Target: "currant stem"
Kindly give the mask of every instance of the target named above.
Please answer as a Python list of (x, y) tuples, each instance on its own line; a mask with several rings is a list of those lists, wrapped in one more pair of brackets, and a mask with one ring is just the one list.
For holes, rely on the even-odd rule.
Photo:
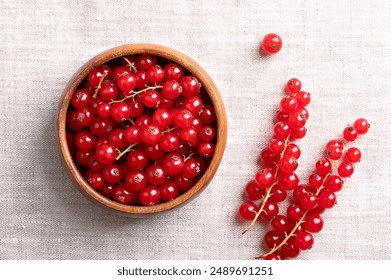
[(130, 91), (134, 93), (133, 94), (125, 97), (123, 99), (117, 100), (113, 100), (110, 102), (108, 103), (111, 104), (116, 103), (120, 103), (130, 98), (133, 98), (139, 94), (146, 91), (155, 89), (162, 88), (162, 86), (154, 86), (152, 87), (148, 87), (144, 89), (137, 91), (136, 92), (132, 91)]
[[(264, 212), (264, 208), (267, 202), (271, 195), (271, 191), (276, 184), (275, 182), (273, 185), (269, 187), (264, 197), (261, 205), (250, 225), (248, 225), (242, 233), (243, 234), (244, 234), (252, 228), (255, 224), (261, 213)], [(281, 160), (285, 153), (287, 147), (289, 143), (289, 136), (285, 139), (284, 144), (284, 148), (282, 152), (281, 151), (280, 160)], [(276, 179), (279, 171), (279, 165), (277, 165), (274, 176)]]
[(180, 127), (177, 126), (175, 127), (166, 129), (166, 130), (161, 133), (164, 134), (172, 131)]
[[(273, 247), (268, 253), (261, 255), (255, 258), (258, 259), (263, 258), (271, 254), (272, 254), (278, 250), (285, 244), (286, 244), (289, 239), (296, 234), (295, 233), (295, 232), (299, 226), (303, 223), (304, 223), (308, 211), (309, 210), (305, 211), (300, 219), (296, 224), (289, 234), (287, 234), (285, 235), (285, 239), (277, 246)], [(318, 196), (321, 191), (324, 187), (325, 182), (327, 179), (331, 174), (332, 173), (328, 173), (323, 180), (322, 184), (317, 190), (315, 195)]]
[(125, 57), (122, 58), (128, 63), (129, 68), (135, 72), (137, 72), (137, 68), (135, 67), (133, 63), (132, 63)]
[(94, 99), (96, 98), (99, 91), (101, 87), (101, 85), (103, 81), (107, 74), (105, 72), (101, 77), (98, 85), (96, 89), (95, 90), (94, 94), (92, 98)]
[(191, 158), (193, 158), (191, 157), (195, 154), (193, 153), (192, 152), (189, 156), (185, 157), (184, 158), (184, 162), (185, 162)]
[(121, 152), (117, 155), (116, 160), (118, 160), (125, 154), (130, 151), (133, 147), (137, 145), (139, 143), (135, 143), (133, 144), (132, 144), (125, 149), (125, 150)]

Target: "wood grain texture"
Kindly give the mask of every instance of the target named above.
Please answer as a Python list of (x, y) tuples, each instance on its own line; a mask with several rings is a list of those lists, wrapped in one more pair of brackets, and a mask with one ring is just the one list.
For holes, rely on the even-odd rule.
[[(225, 148), (227, 137), (227, 120), (225, 108), (220, 94), (216, 86), (211, 78), (203, 68), (195, 61), (189, 57), (175, 50), (164, 46), (153, 44), (129, 44), (110, 49), (99, 54), (84, 64), (72, 77), (65, 88), (59, 103), (57, 118), (57, 133), (59, 149), (65, 168), (71, 177), (76, 183), (80, 191), (87, 197), (100, 205), (117, 213), (126, 215), (132, 217), (146, 217), (150, 215), (165, 212), (176, 208), (187, 203), (200, 194), (209, 184), (217, 170), (222, 158)], [(91, 70), (113, 59), (128, 55), (146, 53), (165, 58), (173, 61), (185, 68), (197, 78), (201, 83), (210, 97), (216, 112), (217, 126), (217, 136), (215, 152), (207, 169), (203, 175), (195, 185), (185, 193), (171, 201), (162, 203), (154, 206), (137, 206), (123, 205), (115, 202), (101, 195), (93, 189), (88, 184), (80, 173), (69, 151), (66, 138), (66, 116), (72, 95)]]

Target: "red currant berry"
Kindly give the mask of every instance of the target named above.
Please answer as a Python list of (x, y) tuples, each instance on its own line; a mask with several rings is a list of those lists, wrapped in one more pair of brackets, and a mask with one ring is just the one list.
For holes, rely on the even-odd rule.
[(133, 144), (137, 143), (141, 141), (141, 137), (140, 128), (139, 128), (135, 126), (133, 126), (126, 128), (126, 130), (124, 132), (123, 137), (129, 144)]
[(278, 177), (278, 184), (285, 190), (290, 191), (288, 190), (293, 190), (298, 186), (299, 180), (296, 174), (297, 173), (291, 172), (293, 173), (280, 173), (280, 175)]
[(140, 55), (137, 61), (137, 67), (143, 70), (147, 70), (152, 66), (156, 65), (156, 57), (152, 55), (147, 54), (143, 54), (141, 55)]
[(175, 80), (168, 80), (163, 84), (162, 93), (163, 97), (167, 99), (175, 99), (179, 97), (182, 91), (182, 88), (180, 84)]
[(167, 109), (157, 109), (159, 110), (155, 111), (152, 117), (152, 120), (154, 124), (160, 128), (165, 128), (169, 126), (172, 121), (172, 117), (170, 113)]
[(334, 160), (339, 160), (342, 156), (343, 152), (343, 148), (336, 145), (332, 146), (331, 145), (328, 149), (327, 147), (326, 153), (329, 159)]
[(125, 181), (127, 189), (132, 192), (136, 192), (140, 191), (146, 186), (147, 182), (147, 180), (144, 172), (140, 170), (132, 170), (134, 171), (130, 171), (127, 175)]
[(334, 140), (330, 140), (326, 145), (326, 149), (329, 149), (331, 147), (336, 146), (342, 149), (344, 148), (344, 145), (342, 141), (337, 139), (332, 139)]
[(293, 198), (295, 202), (300, 203), (300, 198), (302, 194), (311, 192), (311, 190), (309, 186), (304, 184), (302, 185), (298, 185), (298, 187), (294, 189), (293, 194)]
[(165, 181), (167, 176), (166, 173), (162, 167), (163, 166), (157, 165), (159, 164), (155, 164), (150, 166), (146, 169), (146, 177), (148, 182), (153, 185), (160, 185)]
[(306, 231), (301, 231), (303, 232), (299, 232), (295, 238), (295, 246), (300, 250), (307, 250), (311, 248), (314, 242), (314, 238), (313, 238), (312, 234)]
[(289, 118), (290, 114), (288, 114), (280, 110), (278, 112), (277, 110), (276, 117), (276, 122), (281, 122), (279, 121), (286, 123), (290, 122), (289, 121)]
[(287, 83), (285, 88), (285, 92), (288, 94), (293, 94), (297, 93), (301, 90), (302, 84), (300, 80), (296, 78), (291, 78)]
[(204, 125), (209, 125), (213, 123), (215, 121), (216, 117), (215, 111), (213, 107), (210, 105), (204, 105), (201, 112), (199, 113), (199, 117), (201, 121)]
[(255, 217), (258, 210), (258, 207), (253, 202), (247, 201), (242, 204), (239, 209), (239, 217), (243, 219), (244, 220), (252, 221)]
[(282, 215), (276, 215), (271, 222), (271, 225), (275, 232), (276, 232), (279, 234), (284, 234), (288, 232), (292, 229), (292, 223), (286, 216)]
[(159, 203), (161, 198), (159, 189), (157, 187), (153, 186), (147, 186), (142, 190), (140, 191), (139, 196), (140, 202), (145, 206), (151, 206), (155, 205)]
[(101, 102), (98, 106), (96, 110), (97, 114), (98, 115), (104, 118), (109, 118), (111, 116), (111, 112), (112, 108), (109, 104), (105, 102)]
[(268, 164), (273, 163), (276, 156), (276, 154), (274, 154), (268, 147), (264, 149), (263, 149), (260, 154), (260, 158), (264, 164)]
[(315, 166), (316, 171), (316, 175), (317, 174), (321, 176), (325, 176), (330, 173), (331, 173), (332, 167), (331, 162), (327, 159), (322, 159), (317, 162)]
[(212, 157), (214, 153), (215, 149), (215, 145), (211, 142), (200, 142), (197, 148), (197, 153), (203, 157)]
[(133, 193), (126, 190), (125, 186), (121, 185), (119, 185), (113, 189), (113, 200), (119, 203), (127, 205), (131, 203), (131, 202), (134, 198), (134, 194)]
[(300, 250), (295, 246), (294, 241), (293, 239), (289, 239), (281, 248), (281, 253), (283, 257), (288, 258), (294, 258), (298, 256), (300, 252)]
[[(94, 69), (89, 73), (88, 77), (88, 81), (91, 86), (95, 87), (99, 85), (99, 83), (103, 76), (106, 76), (103, 78), (109, 79), (111, 74), (110, 68), (104, 65), (103, 65), (99, 67), (95, 69)], [(108, 72), (110, 71), (110, 73)], [(109, 73), (110, 75), (108, 75)]]
[(198, 134), (200, 139), (204, 141), (210, 141), (214, 139), (216, 133), (215, 132), (214, 128), (210, 126), (203, 126), (200, 130)]
[(141, 130), (140, 136), (141, 134), (141, 139), (146, 143), (152, 145), (156, 144), (160, 141), (161, 137), (161, 133), (160, 129), (156, 125), (151, 124), (144, 126)]
[(118, 95), (118, 89), (114, 84), (108, 83), (103, 85), (102, 86), (99, 92), (100, 96), (102, 101), (107, 102), (108, 102), (115, 99)]
[(152, 83), (157, 83), (155, 84), (161, 83), (164, 79), (164, 71), (159, 65), (156, 65), (149, 67), (146, 73), (146, 79)]
[(263, 53), (268, 55), (277, 53), (281, 50), (282, 46), (282, 40), (280, 36), (276, 34), (272, 33), (268, 34), (263, 38), (261, 45), (261, 49)]
[(344, 158), (345, 160), (351, 163), (356, 163), (360, 161), (361, 157), (361, 152), (358, 148), (354, 147), (350, 147), (346, 152)]
[(180, 175), (174, 176), (172, 179), (173, 183), (178, 187), (179, 191), (183, 191), (182, 192), (186, 191), (191, 188), (194, 184), (195, 182), (195, 178), (187, 178), (183, 177), (180, 173)]
[(182, 87), (182, 95), (186, 97), (188, 97), (196, 95), (199, 93), (201, 84), (199, 82), (196, 77), (192, 76), (193, 75), (189, 75), (184, 77), (183, 77), (180, 82), (180, 84)]
[(151, 89), (142, 93), (141, 97), (142, 101), (142, 102), (146, 107), (151, 108), (157, 107), (159, 105), (161, 98), (160, 94), (156, 91)]
[(282, 98), (280, 102), (280, 107), (281, 111), (286, 112), (284, 113), (290, 114), (296, 111), (298, 107), (298, 105), (295, 97), (290, 96), (286, 96)]
[(284, 260), (284, 258), (281, 254), (275, 253), (271, 254), (269, 254), (263, 257), (263, 260)]
[(309, 184), (312, 189), (315, 190), (319, 189), (323, 185), (324, 177), (321, 176), (316, 173), (312, 173), (309, 177)]
[(262, 198), (265, 194), (265, 189), (260, 188), (256, 182), (254, 181), (256, 180), (252, 180), (248, 182), (245, 188), (245, 193), (248, 199), (251, 200), (258, 200)]
[(71, 101), (72, 105), (77, 109), (86, 108), (91, 103), (92, 99), (90, 92), (88, 90), (80, 89), (78, 90), (76, 90), (72, 96)]
[(127, 73), (118, 77), (118, 87), (123, 91), (126, 93), (128, 93), (134, 89), (136, 85), (136, 81), (135, 76), (131, 73)]
[(138, 149), (128, 152), (127, 161), (128, 166), (132, 169), (142, 169), (146, 166), (148, 162), (148, 158), (145, 152), (141, 150)]
[(328, 176), (325, 182), (325, 188), (333, 192), (337, 192), (341, 190), (343, 186), (343, 182), (341, 178), (337, 175), (332, 175)]
[(370, 128), (370, 125), (367, 120), (363, 118), (360, 118), (355, 121), (353, 126), (356, 130), (358, 134), (365, 134), (367, 133), (369, 128)]
[(183, 75), (184, 71), (183, 71), (182, 67), (175, 63), (169, 63), (164, 67), (165, 77), (168, 80), (172, 79), (178, 81), (183, 77)]
[(174, 120), (176, 125), (182, 128), (187, 127), (188, 127), (192, 124), (193, 118), (193, 116), (191, 112), (185, 109), (179, 109), (174, 115)]
[(353, 127), (348, 127), (344, 129), (343, 134), (343, 138), (347, 141), (351, 142), (355, 140), (357, 138), (358, 134), (357, 130)]
[(199, 143), (199, 139), (197, 131), (191, 126), (189, 127), (187, 127), (180, 130), (179, 135), (181, 138), (194, 146), (194, 144), (195, 144)]
[(277, 215), (279, 211), (278, 206), (275, 202), (269, 201), (267, 201), (264, 206), (263, 210), (260, 215), (259, 218), (264, 221), (270, 221)]
[(122, 170), (118, 165), (114, 164), (110, 164), (110, 165), (105, 166), (103, 170), (103, 177), (106, 182), (110, 184), (114, 184), (120, 181), (122, 177)]
[(109, 164), (113, 163), (116, 159), (116, 151), (114, 145), (106, 143), (102, 143), (96, 147), (96, 155), (99, 161), (103, 163), (104, 164)]
[(293, 222), (297, 222), (303, 217), (304, 213), (303, 209), (298, 205), (292, 204), (293, 205), (289, 205), (287, 209), (287, 215), (288, 219), (292, 221)]
[(299, 159), (300, 155), (301, 155), (301, 151), (299, 147), (295, 144), (293, 143), (289, 143), (291, 144), (288, 144), (285, 150), (285, 151), (284, 155), (290, 155), (297, 159)]
[(194, 117), (195, 116), (197, 115), (201, 112), (203, 104), (203, 103), (201, 98), (197, 96), (192, 96), (184, 99), (182, 106), (185, 110), (186, 109), (192, 113)]
[(115, 147), (116, 148), (120, 150), (126, 148), (128, 145), (128, 143), (125, 137), (123, 129), (115, 129), (111, 131), (109, 138), (110, 143), (114, 145)]
[(272, 153), (276, 154), (280, 154), (284, 149), (284, 142), (280, 140), (276, 139), (273, 139), (269, 145), (269, 148)]
[(287, 123), (281, 122), (277, 122), (274, 127), (274, 136), (276, 139), (283, 140), (287, 138), (289, 136), (290, 132), (290, 128)]
[(102, 188), (98, 192), (107, 198), (111, 199), (113, 195), (114, 186), (111, 184), (107, 184), (109, 185), (106, 185)]
[(118, 81), (118, 78), (121, 76), (132, 72), (131, 71), (129, 68), (122, 66), (118, 66), (120, 67), (116, 67), (113, 69), (113, 73), (112, 76), (114, 80), (114, 81)]
[(321, 193), (319, 196), (319, 206), (323, 208), (331, 208), (335, 205), (336, 201), (336, 197), (335, 193), (327, 190), (326, 190), (322, 192)]
[(91, 171), (94, 172), (101, 172), (103, 169), (105, 165), (100, 161), (98, 159), (96, 155), (91, 155), (89, 158), (88, 166)]
[(291, 131), (290, 138), (293, 139), (301, 139), (305, 136), (307, 131), (306, 127), (300, 127), (302, 128), (295, 130), (297, 129), (292, 129)]
[(178, 192), (179, 192), (177, 187), (174, 183), (170, 182), (165, 182), (160, 186), (159, 187), (160, 194), (161, 196), (161, 200), (165, 201), (169, 201), (174, 199), (178, 196)]
[(317, 233), (321, 231), (323, 227), (323, 221), (319, 214), (311, 214), (306, 216), (304, 224), (303, 223), (305, 230), (306, 230), (313, 233)]
[(176, 149), (180, 146), (180, 142), (181, 143), (178, 135), (174, 133), (167, 133), (162, 136), (159, 142), (159, 146), (163, 151), (170, 152)]
[(130, 109), (130, 117), (133, 118), (137, 118), (141, 116), (144, 112), (144, 105), (141, 100), (142, 99), (135, 98), (131, 98), (126, 101), (126, 102)]
[(315, 194), (309, 193), (303, 193), (300, 197), (300, 204), (304, 210), (311, 210), (317, 207), (318, 205), (318, 198)]
[(343, 162), (342, 161), (338, 167), (338, 174), (342, 177), (344, 178), (349, 177), (353, 174), (354, 170), (354, 169), (353, 165), (350, 162), (344, 161)]
[(264, 237), (264, 241), (266, 246), (271, 249), (279, 245), (283, 241), (284, 237), (282, 234), (277, 232), (273, 230), (267, 232)]
[(146, 145), (144, 146), (144, 150), (147, 156), (148, 157), (153, 160), (157, 160), (161, 158), (164, 154), (165, 152), (160, 146), (158, 142), (157, 144), (151, 145)]
[(287, 194), (286, 190), (285, 190), (278, 185), (274, 185), (271, 191), (271, 195), (269, 199), (271, 202), (275, 202), (276, 203), (281, 202), (285, 200), (287, 196)]
[(188, 159), (184, 164), (182, 175), (183, 176), (186, 178), (193, 178), (200, 174), (203, 170), (203, 168), (200, 163), (200, 162), (194, 159)]
[(304, 107), (297, 107), (299, 108), (295, 111), (298, 113), (304, 116), (306, 121), (308, 121), (309, 117), (309, 113), (307, 109)]
[(91, 172), (87, 177), (87, 181), (92, 188), (96, 190), (98, 190), (102, 188), (104, 186), (105, 182), (103, 177), (101, 173), (93, 172)]
[(78, 133), (77, 133), (75, 137), (75, 143), (78, 149), (84, 152), (87, 152), (92, 150), (95, 146), (95, 139), (92, 133), (86, 131), (82, 131)]
[(131, 112), (131, 110), (129, 106), (125, 103), (121, 103), (116, 103), (112, 104), (112, 108), (111, 113), (113, 119), (117, 121), (124, 121), (130, 118)]
[(281, 171), (286, 173), (290, 173), (294, 172), (297, 168), (298, 167), (298, 163), (296, 158), (290, 155), (284, 155), (281, 159), (279, 163), (279, 167)]
[(289, 127), (292, 129), (296, 130), (300, 129), (305, 126), (306, 122), (306, 117), (302, 114), (299, 112), (294, 112), (290, 115), (289, 120)]
[(90, 159), (92, 155), (91, 151), (89, 152), (84, 152), (80, 150), (77, 150), (76, 153), (76, 160), (79, 165), (85, 167), (87, 167), (89, 163)]
[(274, 174), (271, 168), (265, 168), (255, 174), (255, 180), (258, 186), (261, 188), (265, 189), (271, 187), (275, 180), (275, 178)]
[(183, 171), (184, 171), (185, 165), (185, 163), (183, 158), (181, 155), (174, 153), (173, 153), (166, 155), (163, 159), (163, 168), (165, 172), (169, 175), (177, 175)]
[(295, 95), (296, 101), (297, 99), (298, 106), (302, 107), (306, 107), (310, 102), (311, 101), (311, 97), (310, 93), (304, 91), (300, 91)]

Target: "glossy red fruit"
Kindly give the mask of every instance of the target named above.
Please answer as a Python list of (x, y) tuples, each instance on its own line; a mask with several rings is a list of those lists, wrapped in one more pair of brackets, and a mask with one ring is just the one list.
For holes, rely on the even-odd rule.
[(242, 218), (244, 220), (251, 221), (255, 218), (256, 214), (257, 210), (258, 212), (258, 207), (253, 202), (247, 201), (248, 202), (244, 202), (239, 208), (239, 213), (238, 211), (240, 218)]
[(257, 200), (261, 199), (264, 195), (265, 193), (265, 189), (259, 187), (255, 180), (250, 180), (246, 185), (245, 189), (245, 193), (248, 199), (251, 200)]
[(282, 40), (280, 36), (274, 33), (269, 33), (271, 34), (267, 34), (263, 39), (261, 45), (261, 49), (264, 54), (268, 54), (268, 55), (277, 53), (281, 50), (282, 46)]
[(312, 234), (306, 231), (301, 231), (303, 232), (299, 232), (295, 238), (295, 246), (300, 250), (307, 250), (311, 248), (314, 242), (314, 238), (313, 238)]
[(255, 177), (255, 181), (260, 188), (264, 189), (268, 188), (274, 183), (275, 179), (274, 172), (269, 168), (265, 168), (256, 173)]
[(96, 155), (99, 161), (103, 163), (104, 164), (109, 164), (113, 163), (116, 159), (116, 150), (114, 146), (114, 145), (107, 143), (102, 143), (96, 147)]
[(289, 94), (293, 94), (297, 93), (301, 90), (302, 84), (300, 80), (296, 78), (291, 78), (287, 83), (285, 87), (285, 92)]
[(370, 127), (370, 125), (367, 120), (363, 118), (359, 118), (354, 122), (353, 126), (356, 130), (358, 134), (366, 134), (368, 131)]
[(152, 206), (158, 204), (160, 201), (161, 197), (159, 189), (155, 186), (146, 186), (145, 188), (140, 191), (139, 196), (140, 202), (145, 206)]

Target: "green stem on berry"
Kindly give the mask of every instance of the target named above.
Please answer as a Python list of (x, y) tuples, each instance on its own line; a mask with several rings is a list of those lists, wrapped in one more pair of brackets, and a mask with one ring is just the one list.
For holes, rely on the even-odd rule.
[(132, 63), (125, 57), (122, 58), (127, 62), (129, 68), (135, 72), (137, 72), (137, 68), (135, 67), (133, 63)]
[(94, 95), (91, 97), (94, 99), (96, 98), (99, 91), (101, 87), (103, 81), (107, 74), (105, 72), (101, 77), (98, 85), (95, 90)]
[(133, 147), (137, 145), (139, 143), (136, 143), (129, 145), (125, 150), (121, 152), (117, 155), (116, 160), (118, 160), (125, 154), (130, 151)]
[(125, 97), (123, 99), (117, 100), (113, 100), (108, 104), (120, 103), (130, 98), (133, 98), (139, 94), (149, 90), (152, 90), (162, 88), (162, 86), (155, 86), (151, 87), (147, 87), (141, 90), (134, 92), (135, 91), (130, 91), (134, 93), (133, 94)]
[[(305, 211), (300, 219), (296, 224), (289, 234), (285, 233), (285, 238), (278, 246), (274, 246), (268, 253), (261, 255), (255, 258), (258, 259), (263, 258), (271, 254), (272, 254), (278, 250), (285, 244), (286, 244), (289, 239), (294, 236), (295, 236), (295, 232), (300, 225), (305, 222), (305, 219), (308, 212), (308, 211), (309, 210)], [(322, 184), (317, 190), (315, 194), (317, 197), (321, 191), (324, 187), (325, 182), (327, 179), (331, 174), (332, 173), (328, 173), (323, 180)]]
[[(242, 233), (243, 234), (244, 234), (252, 228), (255, 224), (259, 217), (261, 213), (265, 211), (264, 208), (268, 200), (271, 196), (272, 195), (271, 192), (274, 186), (278, 184), (276, 183), (273, 184), (273, 185), (269, 187), (264, 197), (261, 205), (250, 225), (248, 225)], [(289, 143), (289, 136), (285, 139), (284, 144), (284, 148), (282, 152), (281, 151), (280, 160), (281, 160), (285, 153), (287, 147)], [(275, 173), (274, 176), (276, 180), (279, 170), (279, 165), (277, 164)]]

